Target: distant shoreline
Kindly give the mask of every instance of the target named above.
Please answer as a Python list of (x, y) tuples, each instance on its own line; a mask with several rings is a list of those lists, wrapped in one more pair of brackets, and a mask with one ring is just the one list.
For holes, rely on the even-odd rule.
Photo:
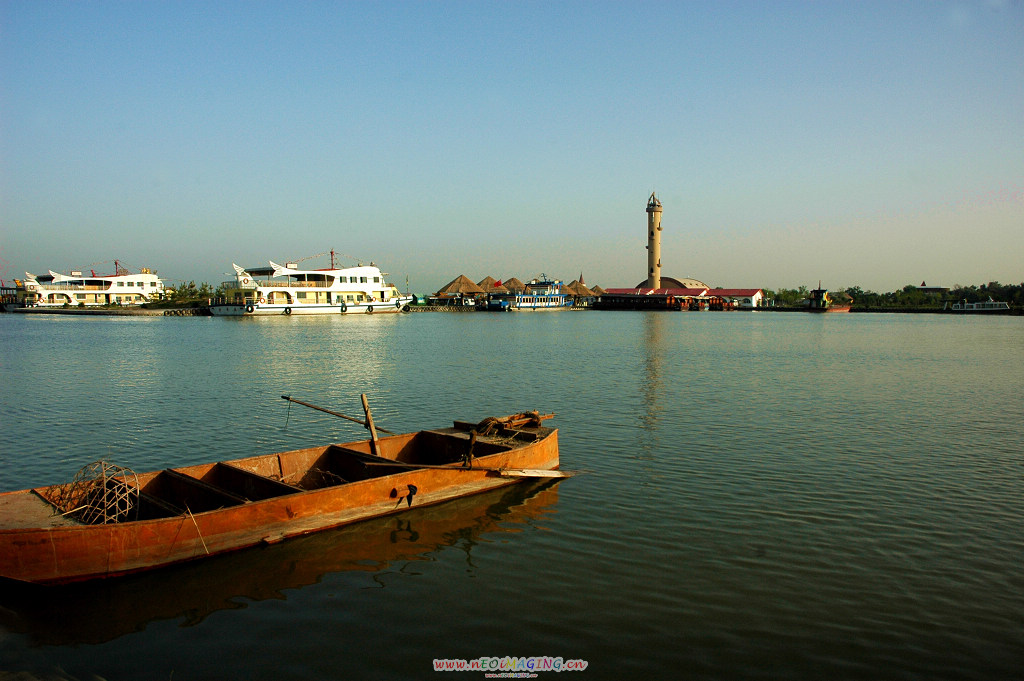
[[(37, 307), (16, 309), (13, 314), (53, 314), (99, 316), (210, 316), (209, 307), (159, 308), (104, 308), (100, 309), (86, 308), (50, 308)], [(867, 308), (860, 308), (853, 306), (849, 313), (914, 314), (928, 314), (982, 316), (1023, 316), (1024, 312), (1021, 308), (1012, 307), (1004, 311), (965, 312), (931, 307), (923, 308)], [(412, 305), (409, 310), (415, 312), (476, 312), (473, 306), (438, 306)], [(742, 312), (808, 312), (806, 307), (794, 307), (774, 306), (776, 307), (738, 308), (731, 311)], [(573, 308), (572, 311), (583, 311), (589, 308)], [(613, 312), (610, 310), (594, 310), (601, 312)]]

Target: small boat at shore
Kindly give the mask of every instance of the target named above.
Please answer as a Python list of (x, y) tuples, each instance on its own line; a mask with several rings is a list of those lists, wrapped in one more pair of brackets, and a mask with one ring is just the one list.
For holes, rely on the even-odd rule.
[(160, 621), (199, 622), (218, 611), (237, 608), (240, 600), (253, 603), (280, 598), (281, 593), (315, 584), (334, 573), (363, 573), (372, 575), (391, 567), (435, 559), (438, 553), (454, 546), (471, 559), (479, 541), (510, 541), (509, 535), (532, 531), (558, 503), (558, 479), (537, 479), (430, 506), (415, 505), (399, 515), (379, 517), (275, 544), (236, 551), (210, 560), (193, 561), (169, 569), (149, 571), (123, 578), (91, 581), (57, 587), (0, 580), (0, 631), (25, 637), (31, 646), (78, 646), (105, 643), (129, 634), (135, 634)]
[(807, 302), (807, 311), (814, 313), (849, 313), (852, 306), (848, 303), (841, 303), (832, 298), (827, 290), (822, 288), (819, 281), (819, 287), (810, 291), (810, 297)]
[[(552, 416), (532, 412), (484, 420), (476, 424), (457, 421), (450, 427), (379, 437), (364, 399), (370, 439), (142, 473), (100, 462), (86, 467), (69, 483), (0, 494), (0, 578), (32, 583), (59, 584), (126, 575), (324, 530), (429, 504), (436, 504), (529, 479), (567, 477), (559, 468), (557, 430), (541, 423)], [(288, 400), (330, 412), (285, 396)]]
[(538, 278), (534, 279), (527, 283), (522, 291), (492, 294), (478, 304), (478, 309), (488, 311), (553, 311), (571, 309), (573, 302), (562, 281), (550, 278), (543, 274)]
[(331, 251), (331, 266), (323, 269), (300, 269), (297, 262), (283, 265), (268, 260), (270, 267), (257, 267), (243, 268), (234, 263), (235, 279), (221, 283), (223, 295), (211, 301), (210, 312), (215, 316), (358, 314), (391, 313), (407, 311), (414, 298), (410, 295), (402, 295), (394, 285), (386, 282), (384, 273), (372, 262), (368, 265), (360, 263), (353, 267), (339, 268), (335, 266), (335, 254)]
[(970, 302), (965, 300), (951, 304), (947, 302), (943, 309), (954, 312), (973, 313), (1007, 313), (1011, 310), (1008, 303), (1004, 301), (995, 301), (990, 297), (988, 301)]

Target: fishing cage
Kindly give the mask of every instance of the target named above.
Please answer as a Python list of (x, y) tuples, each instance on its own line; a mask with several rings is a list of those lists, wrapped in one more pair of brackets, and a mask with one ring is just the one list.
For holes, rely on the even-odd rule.
[(56, 486), (50, 493), (50, 500), (63, 515), (72, 517), (86, 524), (107, 524), (132, 519), (138, 510), (139, 484), (137, 475), (130, 469), (98, 460), (82, 468), (71, 482)]

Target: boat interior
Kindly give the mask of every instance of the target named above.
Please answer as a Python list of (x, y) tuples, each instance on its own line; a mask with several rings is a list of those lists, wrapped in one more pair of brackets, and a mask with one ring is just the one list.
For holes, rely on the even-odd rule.
[[(471, 447), (473, 459), (511, 450), (540, 438), (545, 428), (522, 430), (504, 427), (492, 436), (469, 437), (472, 424), (456, 422), (455, 427), (380, 438), (375, 444), (370, 440), (290, 451), (230, 461), (170, 469), (138, 475), (137, 480), (121, 486), (137, 491), (137, 503), (131, 511), (118, 512), (118, 521), (154, 519), (200, 513), (262, 500), (415, 470), (416, 466), (443, 466), (461, 463)], [(65, 492), (60, 486), (36, 489), (38, 494), (59, 508)], [(92, 498), (109, 498), (115, 481), (105, 480), (102, 493), (90, 492)]]

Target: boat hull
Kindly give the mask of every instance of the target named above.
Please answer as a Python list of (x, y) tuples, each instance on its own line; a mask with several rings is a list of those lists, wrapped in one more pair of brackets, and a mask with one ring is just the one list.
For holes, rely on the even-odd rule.
[(354, 303), (343, 305), (321, 304), (294, 304), (290, 305), (258, 303), (248, 305), (219, 303), (210, 305), (210, 313), (215, 316), (277, 316), (300, 315), (342, 315), (365, 314), (388, 314), (409, 311), (409, 306), (413, 301), (413, 297), (402, 297), (385, 302)]
[(561, 303), (556, 305), (513, 305), (509, 310), (513, 312), (533, 312), (556, 311), (568, 310), (572, 308), (571, 303)]
[[(46, 499), (53, 496), (55, 487), (0, 494), (0, 577), (42, 584), (57, 584), (123, 575), (281, 540), (478, 493), (519, 482), (525, 478), (505, 476), (509, 469), (557, 470), (558, 464), (557, 430), (539, 427), (522, 429), (521, 441), (510, 447), (480, 437), (473, 446), (494, 452), (474, 457), (472, 469), (455, 462), (436, 465), (403, 462), (409, 458), (424, 458), (423, 450), (416, 452), (415, 440), (422, 432), (379, 439), (377, 457), (371, 454), (369, 441), (302, 450), (156, 472), (138, 476), (143, 497), (171, 480), (184, 480), (198, 488), (192, 497), (179, 500), (186, 511), (171, 516), (94, 525), (81, 524), (59, 515)], [(244, 499), (230, 506), (203, 510), (202, 492), (221, 489), (209, 481), (214, 472), (226, 470), (259, 483), (247, 492), (248, 497), (259, 497), (259, 486), (280, 486), (275, 496), (256, 500)], [(334, 483), (310, 490), (289, 483), (307, 479), (330, 457), (364, 461), (363, 469), (382, 471), (367, 479)], [(455, 428), (425, 432), (449, 458), (470, 440), (467, 432)], [(40, 517), (44, 506), (47, 517)]]
[(813, 313), (848, 313), (852, 310), (850, 305), (832, 305), (825, 308), (807, 308), (807, 311)]

